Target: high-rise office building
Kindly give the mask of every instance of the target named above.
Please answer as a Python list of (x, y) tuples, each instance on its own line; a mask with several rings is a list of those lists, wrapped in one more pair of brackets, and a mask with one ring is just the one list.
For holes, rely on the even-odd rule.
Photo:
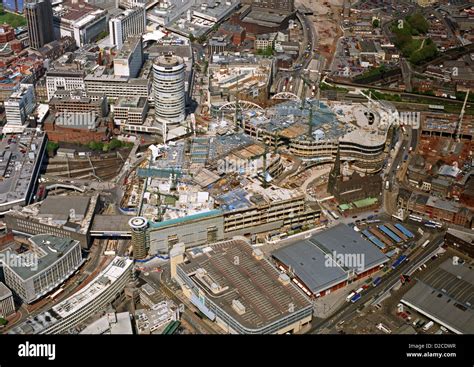
[(25, 15), (27, 22), (30, 45), (33, 49), (38, 49), (46, 44), (55, 40), (53, 22), (53, 13), (50, 0), (29, 0), (24, 7)]
[(13, 295), (10, 289), (7, 287), (1, 282), (0, 283), (0, 317), (5, 318), (9, 316), (14, 313), (15, 313), (15, 307), (13, 299)]
[(155, 120), (161, 128), (163, 139), (165, 142), (167, 139), (168, 125), (175, 125), (185, 121), (185, 65), (182, 58), (171, 54), (166, 54), (157, 58), (153, 66), (153, 87), (155, 110)]
[(141, 68), (143, 64), (143, 49), (141, 36), (137, 35), (138, 36), (129, 36), (124, 43), (122, 48), (119, 52), (114, 59), (114, 76), (125, 76), (131, 78), (135, 78), (139, 75)]
[(129, 224), (131, 228), (133, 255), (134, 259), (143, 259), (147, 256), (148, 246), (148, 235), (147, 231), (148, 223), (147, 219), (143, 217), (135, 217), (130, 219)]
[(146, 14), (144, 6), (138, 6), (131, 9), (127, 9), (121, 14), (109, 20), (109, 26), (110, 42), (115, 45), (120, 49), (122, 48), (124, 42), (128, 36), (135, 35), (141, 35), (145, 31), (146, 23)]
[(35, 101), (34, 88), (32, 84), (21, 84), (19, 88), (11, 94), (11, 96), (4, 102), (7, 125), (12, 128), (15, 127), (23, 127), (26, 125), (28, 117), (35, 108)]

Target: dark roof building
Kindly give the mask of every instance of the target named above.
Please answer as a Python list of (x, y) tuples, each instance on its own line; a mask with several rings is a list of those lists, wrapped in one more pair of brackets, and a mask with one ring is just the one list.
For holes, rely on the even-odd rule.
[(455, 262), (453, 259), (448, 259), (437, 268), (430, 272), (424, 275), (422, 279), (418, 280), (417, 284), (406, 293), (401, 302), (417, 311), (439, 324), (447, 328), (451, 331), (457, 334), (474, 334), (474, 272), (468, 265)]
[(349, 227), (342, 223), (332, 228), (317, 234), (310, 238), (276, 250), (272, 255), (281, 270), (285, 270), (293, 277), (295, 282), (306, 294), (317, 297), (325, 295), (328, 290), (340, 288), (345, 285), (348, 280), (363, 277), (376, 271), (388, 261), (387, 257), (375, 246)]

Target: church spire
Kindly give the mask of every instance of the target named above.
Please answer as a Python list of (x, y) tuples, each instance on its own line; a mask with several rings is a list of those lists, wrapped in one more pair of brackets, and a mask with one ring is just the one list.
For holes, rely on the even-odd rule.
[(328, 182), (328, 192), (332, 193), (336, 186), (337, 181), (340, 176), (341, 176), (340, 161), (340, 151), (339, 147), (338, 147), (335, 160), (334, 165), (329, 175)]

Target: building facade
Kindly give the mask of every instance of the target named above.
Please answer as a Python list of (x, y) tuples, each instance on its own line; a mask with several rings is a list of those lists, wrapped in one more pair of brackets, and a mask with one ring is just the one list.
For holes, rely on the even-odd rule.
[(86, 89), (88, 93), (103, 93), (110, 99), (116, 99), (121, 97), (132, 96), (150, 98), (151, 84), (148, 79), (131, 78), (125, 77), (120, 77), (113, 75), (102, 75), (98, 76), (94, 75), (87, 75), (84, 80)]
[[(80, 266), (85, 261), (82, 257), (80, 242), (67, 238), (63, 238), (50, 235), (37, 235), (28, 239), (29, 250), (18, 255), (15, 250), (7, 249), (3, 253), (7, 259), (16, 259), (16, 262), (8, 261), (3, 264), (3, 268), (6, 284), (25, 302), (29, 304), (42, 297), (56, 288), (72, 275)], [(16, 264), (20, 266), (11, 266), (11, 263)], [(27, 255), (32, 255), (31, 260)]]
[(164, 141), (166, 141), (167, 130), (167, 126), (182, 123), (185, 118), (185, 65), (182, 58), (171, 54), (167, 54), (157, 58), (153, 66), (153, 88), (155, 108), (155, 121), (162, 126), (162, 133)]
[(132, 277), (133, 267), (133, 260), (125, 258), (116, 257), (96, 278), (79, 291), (70, 297), (54, 306), (52, 309), (30, 318), (9, 332), (11, 334), (61, 334), (73, 329), (85, 320), (101, 311), (122, 294), (126, 286), (130, 281)]
[(48, 43), (54, 41), (53, 13), (50, 0), (30, 0), (24, 5), (25, 15), (27, 21), (30, 47), (37, 50)]
[(72, 91), (80, 89), (85, 89), (84, 76), (84, 72), (79, 70), (56, 70), (52, 69), (46, 73), (46, 84), (48, 100), (52, 98), (57, 90), (61, 90)]
[(21, 127), (25, 125), (29, 116), (35, 108), (35, 101), (34, 88), (32, 84), (21, 84), (18, 90), (13, 93), (10, 97), (4, 104), (7, 122), (9, 126)]
[(12, 291), (1, 282), (0, 283), (0, 316), (1, 318), (5, 318), (15, 313), (15, 308)]
[(87, 94), (85, 90), (77, 90), (75, 91), (57, 91), (54, 96), (49, 102), (50, 108), (59, 113), (81, 113), (92, 112), (96, 113), (99, 118), (106, 117), (108, 113), (108, 108), (107, 97), (103, 94)]
[(135, 125), (142, 125), (145, 121), (146, 116), (148, 111), (148, 100), (144, 97), (120, 97), (112, 107), (114, 119), (114, 123), (121, 126), (122, 125), (130, 124)]
[(114, 76), (123, 76), (131, 78), (136, 78), (139, 74), (144, 61), (143, 52), (142, 40), (140, 35), (138, 36), (129, 36), (125, 41), (120, 51), (114, 59)]
[(109, 27), (110, 43), (114, 45), (119, 49), (121, 49), (125, 40), (131, 35), (140, 35), (145, 32), (146, 24), (146, 14), (144, 5), (140, 5), (126, 10), (121, 14), (109, 20)]

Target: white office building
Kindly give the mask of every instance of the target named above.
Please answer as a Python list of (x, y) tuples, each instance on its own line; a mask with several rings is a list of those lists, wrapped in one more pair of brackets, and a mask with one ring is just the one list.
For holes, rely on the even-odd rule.
[(2, 259), (4, 275), (6, 284), (25, 302), (29, 304), (46, 295), (63, 283), (68, 278), (81, 266), (84, 261), (82, 257), (80, 242), (69, 238), (59, 237), (47, 234), (31, 236), (27, 245), (23, 244), (15, 244), (15, 246), (20, 246), (27, 247), (26, 251), (18, 253), (17, 248), (9, 248), (2, 252)]
[(54, 306), (49, 310), (28, 319), (21, 324), (11, 330), (8, 334), (60, 334), (73, 330), (90, 317), (105, 309), (108, 305), (120, 296), (132, 278), (133, 266), (133, 260), (126, 258), (116, 257), (96, 278), (70, 297)]
[(114, 76), (123, 76), (131, 78), (135, 78), (139, 75), (141, 68), (143, 64), (143, 50), (141, 36), (129, 36), (124, 43), (122, 48), (118, 54), (114, 59)]
[(12, 291), (1, 282), (0, 283), (0, 316), (1, 318), (5, 318), (9, 316), (14, 313), (15, 313), (15, 308)]
[(139, 35), (143, 34), (146, 28), (146, 14), (144, 6), (142, 5), (126, 10), (121, 14), (109, 20), (109, 27), (110, 43), (114, 45), (120, 50), (128, 36), (135, 35)]
[(27, 124), (28, 115), (32, 113), (35, 108), (35, 99), (34, 88), (32, 84), (20, 84), (19, 88), (13, 92), (10, 96), (4, 103), (7, 123), (4, 128), (4, 132), (14, 133), (23, 131)]
[(80, 89), (85, 89), (84, 75), (84, 71), (72, 70), (51, 70), (46, 73), (46, 82), (48, 101), (52, 98), (57, 90), (74, 91)]
[(153, 66), (153, 88), (155, 108), (155, 121), (159, 126), (160, 124), (164, 142), (166, 139), (169, 125), (177, 125), (185, 120), (185, 65), (182, 58), (171, 54), (166, 54), (157, 58)]

